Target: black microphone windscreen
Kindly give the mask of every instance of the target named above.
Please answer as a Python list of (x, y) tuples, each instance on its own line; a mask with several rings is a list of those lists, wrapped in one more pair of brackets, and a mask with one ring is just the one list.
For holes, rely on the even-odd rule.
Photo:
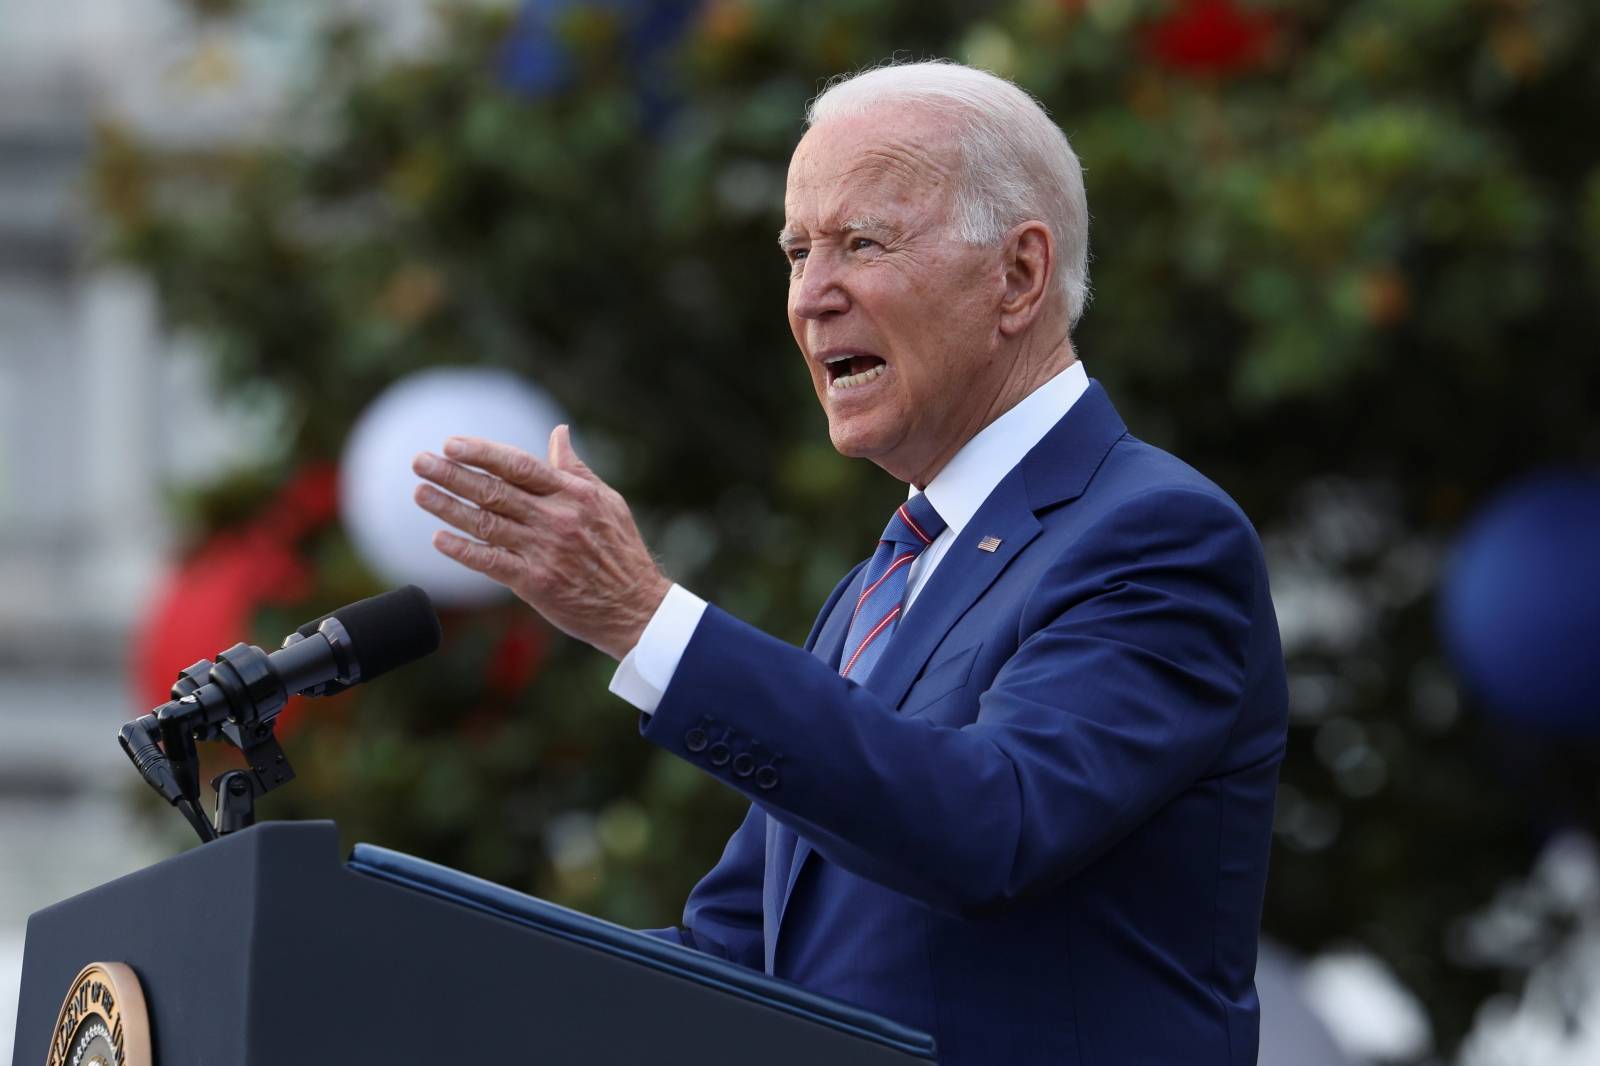
[(414, 584), (346, 605), (332, 613), (348, 632), (356, 661), (360, 669), (360, 680), (364, 683), (392, 669), (428, 655), (438, 648), (442, 634), (438, 617), (426, 593)]

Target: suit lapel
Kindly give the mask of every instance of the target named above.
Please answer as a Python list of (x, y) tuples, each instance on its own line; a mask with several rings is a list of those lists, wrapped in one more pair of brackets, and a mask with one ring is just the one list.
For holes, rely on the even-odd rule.
[(832, 609), (821, 625), (811, 649), (813, 654), (836, 670), (839, 666), (844, 643), (847, 637), (854, 605), (859, 596), (866, 568), (866, 562), (859, 564), (854, 577), (850, 582), (847, 590), (837, 598)]
[[(983, 595), (1009, 563), (1043, 529), (1035, 513), (1078, 497), (1126, 428), (1098, 382), (1093, 382), (1073, 407), (996, 487), (949, 549), (892, 635), (890, 644), (864, 685), (897, 709), (939, 642)], [(836, 670), (863, 575), (858, 573), (847, 594), (840, 597), (819, 633), (812, 651)], [(774, 847), (795, 840), (794, 852), (778, 914), (780, 929), (790, 896), (813, 849), (810, 843), (780, 825), (774, 838)], [(994, 553), (978, 550), (978, 542), (991, 535), (1001, 540)]]
[[(893, 632), (887, 649), (863, 685), (897, 709), (939, 642), (990, 586), (1014, 556), (1038, 535), (1040, 527), (1029, 506), (1020, 469), (1014, 470), (1001, 481), (947, 551)], [(977, 545), (986, 535), (1000, 538), (1000, 545), (992, 552), (978, 550)]]
[(1099, 383), (1091, 380), (1090, 386), (1069, 411), (1024, 458), (1019, 467), (1026, 482), (1028, 503), (1036, 513), (1055, 504), (1072, 500), (1081, 495), (1115, 443), (1126, 434), (1126, 427)]
[[(886, 652), (863, 684), (897, 709), (938, 644), (987, 590), (1011, 560), (1042, 530), (1035, 512), (1079, 496), (1115, 441), (1126, 432), (1123, 424), (1099, 384), (1094, 381), (1076, 404), (994, 489), (956, 539), (895, 629)], [(1000, 540), (993, 552), (979, 550), (978, 544), (991, 536)]]
[[(891, 643), (864, 685), (896, 707), (940, 639), (988, 587), (1014, 555), (1039, 532), (1039, 525), (1027, 506), (1019, 471), (1013, 471), (988, 499), (944, 557), (891, 637)], [(808, 841), (798, 836), (779, 912), (780, 924), (800, 875), (814, 849)], [(858, 592), (841, 600), (834, 613), (846, 630)], [(1001, 546), (994, 554), (977, 550), (976, 543), (988, 533), (1001, 536)], [(839, 647), (828, 662), (836, 668), (846, 633), (838, 633)]]

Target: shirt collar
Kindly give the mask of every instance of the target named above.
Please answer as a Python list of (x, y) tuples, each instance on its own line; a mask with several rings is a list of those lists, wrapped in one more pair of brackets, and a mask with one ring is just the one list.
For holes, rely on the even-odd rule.
[[(925, 491), (930, 503), (945, 522), (951, 535), (958, 535), (998, 484), (1026, 456), (1087, 390), (1089, 382), (1082, 362), (1077, 361), (1051, 378), (971, 438), (927, 485)], [(907, 498), (918, 493), (913, 485)]]

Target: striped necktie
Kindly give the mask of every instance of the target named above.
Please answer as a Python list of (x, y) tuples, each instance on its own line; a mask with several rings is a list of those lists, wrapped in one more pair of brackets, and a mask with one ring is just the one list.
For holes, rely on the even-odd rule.
[(925, 548), (947, 527), (924, 494), (919, 493), (898, 508), (886, 527), (876, 551), (867, 565), (863, 588), (855, 607), (844, 649), (840, 674), (863, 683), (887, 647), (901, 614), (911, 566)]

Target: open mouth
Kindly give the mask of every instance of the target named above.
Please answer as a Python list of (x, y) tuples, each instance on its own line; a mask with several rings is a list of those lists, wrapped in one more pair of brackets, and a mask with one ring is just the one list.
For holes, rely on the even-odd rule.
[(886, 365), (885, 360), (877, 356), (860, 354), (837, 356), (824, 361), (829, 377), (829, 387), (836, 389), (850, 388), (864, 384), (881, 375)]

